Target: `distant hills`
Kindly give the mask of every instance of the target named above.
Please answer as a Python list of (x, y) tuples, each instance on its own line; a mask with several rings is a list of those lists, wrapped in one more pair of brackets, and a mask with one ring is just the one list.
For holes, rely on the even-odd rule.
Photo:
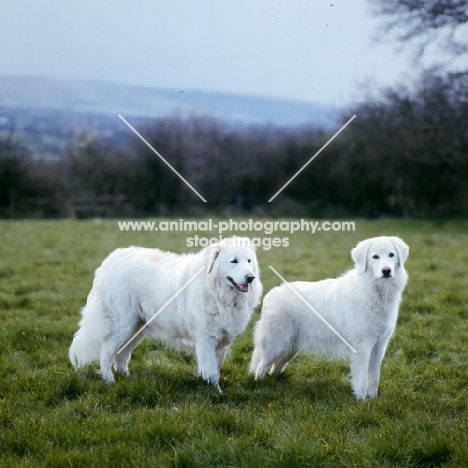
[(0, 107), (12, 108), (53, 110), (87, 114), (116, 115), (120, 113), (124, 116), (154, 118), (178, 115), (185, 117), (193, 115), (210, 117), (235, 124), (244, 125), (271, 124), (281, 126), (292, 126), (316, 124), (328, 126), (334, 121), (334, 114), (330, 108), (324, 105), (295, 101), (228, 94), (213, 93), (190, 90), (168, 90), (153, 88), (134, 87), (102, 82), (54, 80), (43, 78), (20, 76), (0, 76)]
[(34, 157), (45, 158), (59, 158), (69, 141), (85, 130), (122, 143), (131, 136), (128, 129), (118, 117), (119, 113), (137, 127), (149, 119), (169, 117), (206, 117), (215, 119), (235, 127), (246, 127), (258, 125), (271, 125), (281, 127), (319, 126), (325, 129), (336, 125), (336, 115), (331, 108), (323, 105), (276, 99), (185, 90), (170, 90), (135, 87), (100, 82), (55, 80), (35, 77), (0, 75), (0, 135), (12, 130)]

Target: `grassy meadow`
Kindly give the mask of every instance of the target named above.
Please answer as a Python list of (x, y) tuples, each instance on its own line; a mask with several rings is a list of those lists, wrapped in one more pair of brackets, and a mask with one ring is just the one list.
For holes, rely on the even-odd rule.
[(134, 351), (130, 366), (131, 377), (119, 377), (113, 386), (102, 382), (92, 366), (75, 373), (66, 355), (97, 266), (116, 247), (139, 245), (187, 253), (186, 238), (195, 233), (171, 232), (120, 232), (116, 221), (13, 221), (0, 223), (0, 467), (302, 467), (468, 467), (468, 222), (463, 221), (357, 220), (355, 232), (275, 233), (280, 237), (289, 237), (289, 248), (257, 249), (265, 292), (280, 282), (267, 265), (272, 265), (288, 280), (314, 280), (336, 276), (352, 266), (349, 250), (360, 240), (377, 235), (398, 235), (408, 243), (411, 252), (406, 266), (410, 277), (401, 308), (397, 328), (383, 362), (379, 397), (374, 401), (358, 402), (351, 393), (347, 364), (301, 355), (290, 364), (282, 376), (257, 382), (246, 372), (252, 351), (252, 325), (260, 317), (257, 310), (247, 331), (237, 338), (221, 371), (222, 395), (194, 375), (195, 359), (147, 339)]

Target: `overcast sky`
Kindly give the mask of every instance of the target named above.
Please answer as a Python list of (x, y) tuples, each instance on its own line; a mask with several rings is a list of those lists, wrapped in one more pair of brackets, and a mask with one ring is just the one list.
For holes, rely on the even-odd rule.
[(273, 0), (269, 1), (223, 0), (169, 0), (113, 1), (83, 0), (76, 1), (52, 0), (2, 0), (0, 19), (0, 74), (24, 74), (66, 79), (86, 79), (182, 90), (203, 90), (287, 98), (306, 101), (339, 104), (360, 98), (364, 82), (386, 85), (411, 78), (416, 66), (408, 57), (396, 52), (396, 44), (375, 42), (380, 23), (371, 13), (368, 0)]

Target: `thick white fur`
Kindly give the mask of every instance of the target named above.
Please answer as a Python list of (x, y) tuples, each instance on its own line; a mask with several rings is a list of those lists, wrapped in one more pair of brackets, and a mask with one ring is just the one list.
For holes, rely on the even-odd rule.
[[(350, 358), (350, 364), (352, 388), (357, 399), (377, 397), (381, 363), (388, 343), (394, 332), (402, 295), (408, 276), (404, 267), (409, 251), (408, 247), (399, 237), (377, 237), (360, 242), (351, 252), (356, 267), (337, 279), (328, 279), (316, 282), (291, 282), (291, 286), (357, 350), (356, 354), (284, 284), (271, 290), (264, 298), (261, 319), (256, 325), (254, 336), (255, 346), (250, 368), (256, 379), (262, 378), (271, 366), (271, 373), (281, 373), (289, 361), (302, 350), (313, 351), (339, 358)], [(390, 274), (383, 278), (385, 272)]]
[[(131, 352), (146, 335), (151, 335), (176, 348), (195, 353), (198, 366), (198, 375), (219, 388), (219, 369), (235, 336), (245, 330), (254, 308), (259, 304), (262, 290), (255, 252), (246, 238), (231, 238), (206, 248), (199, 253), (179, 255), (155, 249), (132, 247), (114, 250), (96, 271), (93, 285), (82, 313), (82, 318), (69, 351), (69, 357), (74, 367), (78, 368), (94, 361), (100, 361), (102, 379), (113, 383), (112, 363), (118, 373), (127, 374)], [(206, 267), (125, 349), (118, 353), (120, 348), (146, 323), (157, 313), (159, 309), (191, 279), (202, 266)], [(236, 286), (228, 277), (238, 284), (246, 284), (249, 276), (251, 283), (242, 287), (248, 292), (236, 291)]]

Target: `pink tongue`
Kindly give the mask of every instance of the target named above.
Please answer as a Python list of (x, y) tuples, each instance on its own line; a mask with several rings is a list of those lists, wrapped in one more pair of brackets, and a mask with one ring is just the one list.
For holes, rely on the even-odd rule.
[(238, 284), (239, 290), (239, 291), (244, 292), (248, 292), (248, 284)]

